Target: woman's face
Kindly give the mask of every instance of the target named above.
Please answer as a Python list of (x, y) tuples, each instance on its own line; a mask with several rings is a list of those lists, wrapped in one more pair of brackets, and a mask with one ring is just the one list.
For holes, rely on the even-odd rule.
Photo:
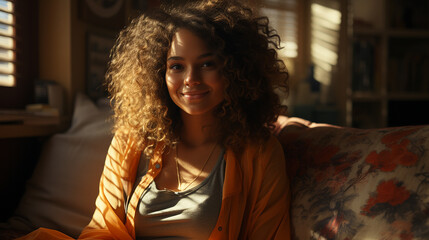
[(225, 79), (221, 76), (220, 69), (221, 64), (215, 52), (207, 47), (206, 43), (200, 38), (190, 31), (186, 29), (179, 29), (175, 34), (172, 41), (171, 47), (167, 55), (167, 59), (166, 82), (170, 96), (174, 103), (185, 113), (192, 115), (196, 115), (211, 114), (214, 108), (224, 100)]

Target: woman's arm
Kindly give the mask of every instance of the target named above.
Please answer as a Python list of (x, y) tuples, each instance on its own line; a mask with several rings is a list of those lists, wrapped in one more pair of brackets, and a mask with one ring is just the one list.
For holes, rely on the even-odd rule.
[(290, 203), (289, 180), (286, 174), (285, 160), (282, 147), (276, 139), (272, 138), (271, 139), (268, 144), (272, 146), (266, 147), (273, 149), (267, 152), (268, 155), (263, 155), (262, 159), (257, 159), (267, 166), (255, 170), (255, 178), (262, 178), (261, 181), (258, 181), (260, 185), (255, 197), (253, 211), (252, 209), (249, 225), (248, 235), (249, 239), (279, 239), (286, 240), (290, 239), (290, 214), (289, 216)]
[(82, 232), (78, 239), (132, 239), (127, 230), (124, 224), (125, 220), (125, 213), (124, 206), (125, 202), (124, 197), (124, 190), (121, 175), (121, 169), (126, 149), (125, 141), (115, 135), (109, 148), (106, 159), (103, 172), (100, 181), (99, 190), (99, 194), (96, 200), (96, 208), (91, 221), (88, 225)]

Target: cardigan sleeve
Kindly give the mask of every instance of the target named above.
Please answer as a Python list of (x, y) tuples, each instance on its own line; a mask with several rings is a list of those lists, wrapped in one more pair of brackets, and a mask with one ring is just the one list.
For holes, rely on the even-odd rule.
[(84, 229), (78, 239), (132, 239), (127, 230), (124, 224), (125, 220), (124, 199), (124, 192), (123, 181), (121, 177), (121, 171), (122, 163), (125, 157), (127, 145), (125, 141), (119, 137), (115, 135), (109, 148), (106, 158), (104, 167), (99, 186), (99, 194), (95, 202), (96, 208), (91, 221)]
[(255, 193), (254, 201), (249, 224), (248, 235), (248, 239), (277, 239), (286, 240), (290, 239), (290, 217), (289, 213), (290, 206), (289, 179), (286, 174), (285, 160), (282, 148), (280, 144), (275, 138), (271, 138), (266, 147), (265, 151), (259, 159), (256, 160), (260, 162), (258, 169), (254, 169), (254, 177), (257, 181)]

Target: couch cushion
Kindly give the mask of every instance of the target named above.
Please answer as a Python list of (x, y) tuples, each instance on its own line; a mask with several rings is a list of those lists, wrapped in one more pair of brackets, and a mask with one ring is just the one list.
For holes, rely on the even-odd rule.
[(15, 213), (8, 221), (10, 228), (26, 232), (42, 227), (59, 230), (70, 236), (77, 237), (81, 231), (89, 222), (95, 209), (95, 202), (98, 192), (98, 185), (108, 147), (112, 138), (111, 130), (112, 122), (107, 121), (111, 115), (111, 110), (96, 105), (86, 96), (78, 93), (71, 126), (67, 132), (53, 135), (44, 145), (39, 161), (31, 178), (27, 183), (26, 190)]
[(356, 129), (314, 124), (293, 119), (285, 124), (279, 138), (284, 148), (289, 175), (291, 179), (292, 202), (291, 211), (294, 234), (294, 239), (306, 240), (319, 239), (429, 239), (429, 126), (411, 126), (381, 129)]

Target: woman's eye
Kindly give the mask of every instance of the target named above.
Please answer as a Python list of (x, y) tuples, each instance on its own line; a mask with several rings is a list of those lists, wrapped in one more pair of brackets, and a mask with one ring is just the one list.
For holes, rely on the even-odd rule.
[(205, 68), (214, 67), (215, 66), (215, 62), (211, 61), (207, 62), (206, 62), (202, 64), (202, 67)]
[(179, 70), (183, 69), (183, 66), (179, 64), (174, 64), (170, 65), (169, 69), (175, 70)]

